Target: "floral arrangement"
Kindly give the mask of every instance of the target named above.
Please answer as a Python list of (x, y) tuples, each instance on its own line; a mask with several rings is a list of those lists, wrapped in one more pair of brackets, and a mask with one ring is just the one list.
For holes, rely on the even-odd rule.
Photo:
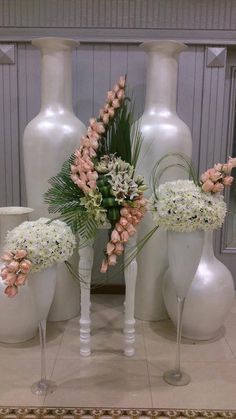
[(6, 238), (6, 250), (1, 258), (4, 263), (1, 273), (2, 278), (7, 286), (4, 292), (10, 297), (14, 297), (18, 292), (18, 287), (25, 284), (29, 273), (39, 271), (52, 265), (56, 262), (63, 262), (72, 256), (76, 244), (75, 237), (70, 228), (64, 222), (57, 220), (51, 222), (46, 218), (41, 218), (36, 221), (28, 221), (24, 222), (9, 232)]
[(113, 86), (112, 90), (108, 91), (106, 102), (99, 112), (99, 117), (90, 119), (86, 134), (81, 139), (80, 145), (71, 158), (64, 164), (60, 173), (50, 180), (51, 187), (44, 197), (49, 206), (49, 212), (60, 213), (60, 217), (71, 226), (72, 230), (79, 233), (80, 240), (88, 240), (95, 236), (98, 228), (108, 223), (110, 224), (109, 240), (105, 250), (105, 257), (102, 263), (101, 272), (106, 272), (109, 266), (115, 265), (117, 261), (117, 256), (121, 255), (124, 249), (124, 245), (136, 231), (136, 227), (140, 222), (147, 208), (147, 203), (143, 195), (146, 186), (141, 176), (135, 176), (135, 170), (141, 143), (141, 135), (138, 128), (131, 131), (132, 117), (132, 107), (130, 99), (126, 95), (126, 77), (120, 77), (118, 83)]
[[(231, 186), (234, 177), (230, 176), (232, 168), (236, 166), (236, 159), (229, 158), (227, 164), (216, 164), (213, 168), (209, 169), (201, 175), (199, 183), (195, 178), (195, 181), (191, 180), (179, 180), (165, 183), (159, 186), (155, 187), (151, 198), (150, 207), (153, 214), (153, 217), (158, 225), (166, 229), (181, 232), (187, 231), (216, 229), (222, 226), (226, 213), (226, 206), (222, 194), (218, 193), (223, 191), (225, 186)], [(176, 155), (181, 159), (189, 166), (189, 163), (184, 156)], [(153, 186), (155, 183), (155, 178), (158, 171), (154, 172)]]

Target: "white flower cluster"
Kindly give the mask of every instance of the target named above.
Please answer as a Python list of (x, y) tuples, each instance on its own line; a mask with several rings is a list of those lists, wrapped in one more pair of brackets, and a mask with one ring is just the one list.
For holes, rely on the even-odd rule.
[(196, 186), (193, 181), (187, 180), (179, 180), (172, 182), (167, 182), (159, 186), (155, 195), (152, 195), (150, 203), (150, 208), (153, 214), (154, 219), (159, 226), (166, 229), (180, 232), (193, 231), (198, 229), (205, 230), (218, 228), (223, 224), (226, 213), (226, 206), (222, 195), (207, 193), (202, 192), (200, 187)]
[(25, 249), (27, 252), (27, 258), (33, 263), (31, 272), (35, 272), (52, 265), (56, 262), (63, 262), (72, 256), (76, 243), (75, 237), (70, 228), (64, 222), (57, 220), (48, 223), (49, 219), (45, 218), (41, 218), (36, 221), (28, 221), (24, 222), (12, 230), (8, 232), (6, 239), (6, 249), (14, 252), (20, 249)]
[(111, 186), (112, 192), (117, 202), (120, 204), (127, 198), (132, 200), (147, 188), (145, 187), (143, 177), (139, 176), (135, 179), (133, 178), (134, 172), (134, 167), (120, 158), (113, 155), (106, 155), (99, 162), (96, 167), (97, 172), (103, 174), (107, 177), (108, 181)]

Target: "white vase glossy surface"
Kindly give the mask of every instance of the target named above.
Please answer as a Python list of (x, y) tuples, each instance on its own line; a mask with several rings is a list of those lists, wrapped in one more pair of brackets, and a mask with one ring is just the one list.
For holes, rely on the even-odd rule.
[[(19, 294), (14, 298), (8, 298), (4, 292), (6, 287), (0, 275), (0, 342), (9, 343), (18, 343), (26, 341), (33, 338), (36, 335), (37, 331), (38, 320), (35, 314), (35, 309), (34, 302), (32, 298), (32, 294), (27, 284), (24, 286), (19, 288)], [(28, 220), (29, 214), (33, 212), (33, 208), (13, 206), (15, 207), (0, 207), (0, 253), (4, 247), (4, 243), (7, 232), (16, 227), (23, 222)], [(0, 268), (4, 265), (0, 264)]]
[[(80, 139), (85, 132), (85, 126), (75, 115), (72, 108), (72, 50), (80, 44), (72, 40), (61, 38), (42, 38), (33, 40), (32, 44), (40, 49), (41, 53), (42, 84), (41, 101), (41, 108), (39, 113), (26, 127), (23, 138), (24, 164), (26, 181), (27, 203), (35, 209), (34, 219), (44, 216), (48, 216), (48, 207), (44, 201), (44, 194), (49, 188), (48, 180), (59, 172), (63, 164), (79, 145)], [(64, 265), (60, 264), (58, 268), (56, 293), (50, 314), (50, 320), (58, 321), (68, 319), (77, 315), (79, 311), (79, 286), (73, 279)], [(75, 267), (78, 261), (76, 253), (74, 259)]]
[[(178, 59), (180, 52), (187, 49), (186, 45), (173, 41), (155, 41), (142, 44), (142, 47), (148, 55), (147, 81), (145, 110), (139, 122), (144, 139), (136, 172), (144, 176), (146, 183), (149, 184), (151, 172), (156, 162), (163, 156), (168, 153), (178, 152), (190, 157), (192, 152), (192, 142), (190, 130), (187, 126), (178, 116), (176, 110)], [(168, 265), (167, 256), (167, 243), (166, 232), (159, 229), (147, 243), (138, 258), (138, 276), (136, 288), (136, 299), (135, 314), (137, 318), (150, 321), (159, 320), (167, 317), (162, 294), (162, 279)], [(181, 178), (186, 178), (186, 174), (183, 170), (176, 168), (167, 170), (161, 179), (161, 183), (166, 181)], [(139, 240), (149, 232), (154, 226), (151, 215), (147, 213), (139, 229)], [(175, 163), (176, 159), (172, 158), (168, 162)]]
[[(214, 338), (218, 336), (226, 318), (229, 313), (234, 299), (234, 282), (231, 274), (224, 264), (215, 257), (213, 249), (212, 231), (206, 231), (202, 255), (199, 264), (198, 268), (190, 288), (186, 299), (183, 317), (183, 326), (182, 335), (193, 340), (206, 340)], [(177, 306), (174, 288), (169, 269), (165, 275), (163, 283), (163, 291), (164, 299), (168, 313), (175, 326), (177, 321)], [(199, 247), (198, 243), (195, 248)]]
[(37, 314), (38, 321), (45, 320), (48, 316), (49, 311), (54, 297), (56, 287), (57, 271), (56, 265), (31, 274), (29, 276), (28, 282), (34, 299), (35, 305), (35, 311)]

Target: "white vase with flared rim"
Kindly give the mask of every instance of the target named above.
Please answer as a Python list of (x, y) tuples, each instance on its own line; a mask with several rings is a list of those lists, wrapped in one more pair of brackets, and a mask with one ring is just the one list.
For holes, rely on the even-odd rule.
[(189, 375), (182, 370), (180, 356), (182, 328), (182, 323), (185, 301), (187, 295), (192, 282), (198, 267), (199, 262), (201, 257), (204, 239), (204, 232), (197, 230), (192, 232), (181, 232), (169, 231), (167, 232), (168, 254), (168, 262), (178, 307), (177, 332), (177, 340), (176, 359), (174, 368), (165, 372), (163, 375), (164, 380), (170, 385), (179, 386), (187, 385), (191, 380)]
[[(234, 299), (234, 283), (232, 275), (226, 266), (215, 257), (213, 247), (213, 230), (205, 231), (204, 245), (200, 261), (195, 275), (186, 298), (185, 307), (183, 317), (182, 335), (193, 340), (206, 340), (213, 339), (221, 335), (221, 329), (231, 309)], [(177, 324), (177, 307), (174, 288), (169, 269), (165, 275), (163, 283), (163, 293), (164, 299), (169, 316), (175, 325)], [(195, 247), (200, 247), (198, 242)]]
[[(6, 287), (0, 275), (0, 342), (9, 343), (20, 343), (31, 339), (36, 335), (38, 320), (35, 311), (35, 306), (32, 294), (27, 284), (19, 289), (17, 296), (13, 298), (8, 298), (4, 292)], [(16, 206), (14, 207), (0, 207), (0, 252), (2, 253), (7, 232), (16, 227), (23, 222), (28, 220), (29, 214), (33, 212), (32, 208)], [(3, 266), (3, 263), (0, 263), (0, 270)]]
[[(86, 127), (74, 114), (72, 106), (72, 50), (80, 44), (73, 40), (55, 37), (34, 39), (31, 44), (40, 49), (41, 55), (42, 86), (41, 91), (41, 108), (39, 114), (29, 123), (25, 129), (23, 140), (24, 164), (26, 183), (27, 203), (35, 209), (34, 219), (44, 216), (48, 217), (48, 207), (44, 200), (44, 194), (49, 188), (48, 180), (59, 172), (63, 164), (72, 154), (79, 145), (81, 136), (85, 133)], [(79, 287), (63, 264), (58, 265), (56, 292), (49, 316), (51, 321), (62, 321), (76, 316), (79, 312), (79, 304), (80, 298)], [(78, 261), (77, 250), (71, 261), (76, 272)]]
[[(157, 161), (167, 153), (181, 153), (191, 157), (192, 149), (192, 142), (190, 130), (187, 126), (178, 116), (176, 111), (178, 63), (179, 54), (187, 49), (186, 45), (173, 41), (164, 40), (144, 43), (140, 46), (148, 54), (146, 96), (144, 113), (139, 121), (144, 140), (142, 146), (137, 167), (137, 173), (144, 176), (146, 183), (150, 185), (150, 174)], [(154, 321), (163, 319), (167, 317), (161, 290), (162, 278), (168, 266), (167, 253), (167, 239), (165, 230), (159, 229), (148, 242), (138, 256), (138, 274), (136, 290), (135, 316), (143, 320)], [(151, 214), (146, 214), (139, 228), (138, 240), (140, 240), (155, 226)], [(188, 177), (182, 169), (176, 167), (167, 170), (161, 178), (162, 182)], [(165, 165), (176, 163), (177, 159), (173, 157), (165, 161)], [(149, 197), (151, 190), (149, 189), (146, 196)]]

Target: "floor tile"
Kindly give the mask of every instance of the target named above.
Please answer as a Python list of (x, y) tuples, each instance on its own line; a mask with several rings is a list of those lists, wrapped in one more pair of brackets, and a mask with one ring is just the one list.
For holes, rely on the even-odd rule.
[(45, 405), (50, 406), (80, 406), (127, 407), (149, 407), (152, 405), (146, 361), (126, 359), (114, 357), (114, 360), (104, 360), (100, 361), (91, 359), (75, 360), (57, 359), (52, 378), (57, 382), (58, 388), (56, 392), (46, 397)]
[[(20, 358), (15, 359), (11, 356), (9, 357), (5, 355), (4, 358), (0, 358), (1, 383), (0, 384), (0, 406), (25, 406), (29, 405), (34, 406), (43, 406), (44, 398), (33, 394), (30, 389), (32, 384), (40, 378), (40, 360), (28, 360)], [(54, 362), (52, 360), (48, 360), (47, 365), (47, 377), (49, 378), (52, 372)]]
[[(156, 359), (154, 360), (161, 359), (171, 360), (175, 358), (176, 343), (176, 331), (170, 320), (165, 320), (160, 322), (144, 322), (144, 331), (147, 357), (149, 360)], [(206, 341), (193, 341), (186, 339), (182, 339), (181, 351), (183, 359), (187, 362), (191, 362), (206, 361), (211, 362), (216, 361), (221, 362), (232, 361), (234, 360), (234, 356), (224, 336), (216, 340)], [(236, 337), (235, 342), (236, 344)]]
[(149, 368), (153, 406), (157, 408), (177, 408), (200, 409), (236, 409), (235, 387), (236, 383), (236, 362), (232, 363), (202, 362), (185, 362), (183, 366), (185, 371), (189, 373), (191, 377), (191, 382), (186, 386), (180, 387), (176, 387), (169, 385), (163, 381), (162, 374), (172, 366), (171, 363), (164, 361), (154, 361), (149, 363)]

